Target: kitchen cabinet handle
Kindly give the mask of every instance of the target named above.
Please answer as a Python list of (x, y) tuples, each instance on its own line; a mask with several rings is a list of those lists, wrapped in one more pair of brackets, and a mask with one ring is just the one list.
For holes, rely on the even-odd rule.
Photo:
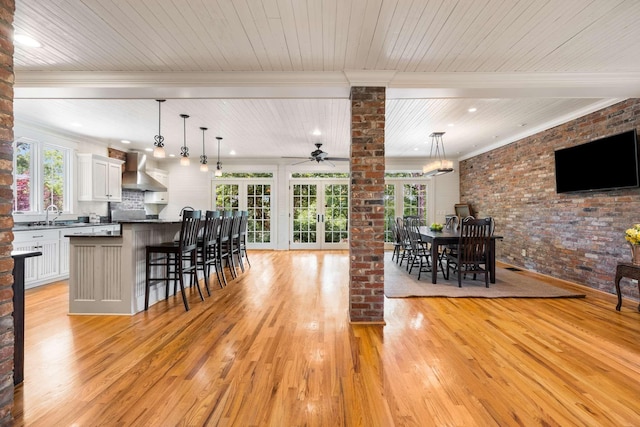
[(33, 235), (32, 238), (41, 238), (45, 236), (42, 235)]

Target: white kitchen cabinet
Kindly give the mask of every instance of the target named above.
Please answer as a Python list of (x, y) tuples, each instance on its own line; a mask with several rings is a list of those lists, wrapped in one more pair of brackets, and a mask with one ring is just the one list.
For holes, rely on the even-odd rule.
[(69, 237), (64, 237), (71, 235), (82, 235), (109, 232), (120, 232), (120, 224), (101, 224), (103, 225), (53, 228), (42, 230), (28, 230), (14, 231), (13, 250), (36, 250), (42, 252), (42, 256), (25, 259), (25, 288), (30, 288), (68, 278), (70, 262), (69, 258), (70, 250)]
[(57, 229), (54, 230), (46, 230), (20, 231), (14, 232), (14, 237), (13, 246), (14, 250), (34, 250), (42, 252), (42, 256), (29, 258), (25, 259), (25, 288), (29, 288), (53, 281), (60, 276), (60, 265), (59, 261), (60, 245), (59, 233)]
[[(168, 192), (150, 192), (148, 191), (144, 193), (144, 202), (148, 204), (168, 204), (169, 199), (168, 196)], [(159, 182), (168, 188), (169, 181), (169, 177), (168, 172), (163, 170), (157, 169), (147, 169), (146, 173)]]
[(123, 161), (93, 154), (83, 153), (78, 153), (78, 201), (101, 201), (122, 202), (122, 167)]

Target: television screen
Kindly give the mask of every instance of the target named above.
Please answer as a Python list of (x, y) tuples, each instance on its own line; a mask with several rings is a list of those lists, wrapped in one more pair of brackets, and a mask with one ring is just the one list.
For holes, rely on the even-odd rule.
[(558, 193), (607, 190), (634, 187), (640, 187), (639, 172), (638, 168), (639, 164), (636, 129), (599, 139), (583, 144), (555, 151), (555, 157), (556, 189)]

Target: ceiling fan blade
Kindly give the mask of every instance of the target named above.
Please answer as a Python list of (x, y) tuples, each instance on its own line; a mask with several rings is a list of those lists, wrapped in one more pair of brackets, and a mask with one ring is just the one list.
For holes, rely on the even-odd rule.
[(307, 159), (297, 162), (290, 164), (292, 165), (290, 166), (297, 165), (311, 161), (314, 161), (314, 159)]
[(350, 158), (345, 158), (329, 157), (325, 157), (324, 160), (339, 161), (350, 161)]
[(280, 158), (291, 159), (303, 159), (312, 160), (312, 158), (308, 157), (290, 156), (283, 156)]

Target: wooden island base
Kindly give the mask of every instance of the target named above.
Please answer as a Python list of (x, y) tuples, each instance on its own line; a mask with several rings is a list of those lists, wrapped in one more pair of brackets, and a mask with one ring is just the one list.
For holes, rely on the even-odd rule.
[[(145, 287), (145, 249), (146, 245), (172, 240), (180, 228), (180, 221), (157, 221), (123, 222), (120, 234), (70, 235), (69, 309), (69, 314), (93, 314), (132, 315), (144, 309)], [(163, 286), (150, 289), (150, 305), (165, 298)]]

